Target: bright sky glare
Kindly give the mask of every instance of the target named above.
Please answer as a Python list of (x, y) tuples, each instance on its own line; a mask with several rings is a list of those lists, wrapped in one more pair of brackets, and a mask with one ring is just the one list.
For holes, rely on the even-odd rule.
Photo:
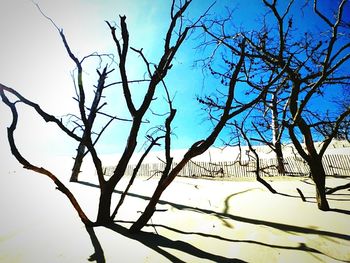
[[(44, 110), (57, 116), (61, 116), (75, 110), (77, 106), (73, 99), (74, 89), (70, 74), (75, 67), (67, 55), (57, 31), (50, 22), (43, 17), (32, 2), (28, 0), (1, 0), (0, 19), (1, 42), (0, 47), (0, 82), (16, 89), (28, 98), (40, 104)], [(37, 0), (44, 13), (53, 19), (58, 26), (63, 29), (73, 51), (79, 58), (97, 51), (101, 53), (116, 52), (105, 20), (119, 22), (118, 15), (126, 15), (130, 37), (130, 45), (138, 49), (143, 48), (145, 55), (152, 61), (157, 62), (163, 46), (163, 36), (169, 22), (170, 1), (160, 0), (150, 1), (131, 0), (127, 1), (117, 0), (100, 1), (96, 0)], [(195, 42), (188, 42), (178, 54), (172, 70), (165, 81), (171, 89), (175, 108), (179, 109), (174, 125), (176, 136), (173, 137), (173, 147), (179, 149), (189, 147), (194, 141), (205, 137), (210, 130), (211, 124), (205, 121), (205, 114), (201, 110), (195, 99), (196, 95), (206, 94), (213, 84), (208, 80), (203, 81), (203, 76), (200, 70), (192, 67)], [(76, 142), (62, 133), (53, 125), (47, 125), (34, 113), (27, 108), (21, 107), (20, 123), (16, 134), (19, 146), (25, 155), (31, 154), (34, 159), (43, 155), (75, 155)], [(212, 12), (225, 12), (225, 5), (237, 6), (236, 16), (238, 25), (255, 26), (254, 14), (263, 14), (260, 1), (237, 1), (219, 0)], [(114, 128), (107, 132), (99, 148), (100, 153), (106, 154), (121, 152), (125, 144), (127, 126), (122, 123), (115, 123)], [(8, 145), (6, 139), (6, 128), (10, 122), (10, 111), (0, 102), (0, 137), (1, 156), (8, 155)], [(112, 87), (116, 90), (107, 90), (106, 95), (110, 94), (109, 108), (117, 110), (119, 117), (127, 117), (123, 99), (117, 91), (118, 87)], [(214, 1), (210, 0), (194, 0), (188, 15), (193, 18), (202, 13)], [(143, 67), (136, 63), (137, 57), (133, 57), (128, 65), (130, 77), (142, 78), (145, 71)], [(85, 77), (90, 86), (96, 83), (96, 74), (93, 67), (88, 66)], [(323, 9), (332, 9), (332, 1), (327, 1)], [(138, 150), (142, 145), (144, 138), (140, 136)], [(151, 108), (161, 114), (163, 109), (157, 109)], [(136, 85), (134, 89), (142, 89)]]

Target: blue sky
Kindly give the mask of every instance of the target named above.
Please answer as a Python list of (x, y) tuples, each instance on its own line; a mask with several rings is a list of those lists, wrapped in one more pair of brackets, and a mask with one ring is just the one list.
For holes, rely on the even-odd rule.
[[(0, 14), (0, 30), (1, 34), (0, 53), (0, 80), (3, 84), (13, 87), (30, 99), (41, 104), (43, 109), (59, 117), (78, 108), (73, 98), (74, 90), (70, 73), (74, 69), (74, 65), (67, 55), (56, 29), (43, 17), (30, 0), (2, 0)], [(59, 27), (63, 29), (73, 51), (80, 58), (93, 52), (115, 52), (114, 45), (108, 28), (104, 20), (119, 22), (118, 15), (126, 15), (130, 36), (130, 45), (138, 49), (143, 48), (145, 56), (151, 61), (157, 62), (163, 47), (163, 37), (169, 21), (170, 1), (160, 0), (149, 1), (135, 0), (124, 1), (118, 0), (99, 1), (95, 0), (64, 0), (60, 1), (38, 0), (42, 10), (56, 22)], [(178, 53), (173, 68), (165, 80), (174, 98), (174, 107), (179, 110), (173, 125), (176, 136), (173, 137), (173, 147), (179, 149), (188, 147), (196, 140), (204, 138), (209, 133), (211, 125), (195, 99), (197, 95), (207, 94), (219, 84), (207, 77), (203, 80), (201, 69), (193, 67), (193, 57), (198, 54), (194, 48), (196, 43), (190, 40)], [(43, 154), (75, 154), (76, 142), (60, 132), (54, 125), (47, 125), (30, 110), (21, 106), (22, 113), (17, 133), (18, 142), (25, 154), (30, 154), (38, 157)], [(252, 27), (257, 23), (254, 14), (260, 14), (264, 12), (260, 1), (234, 1), (218, 0), (211, 13), (225, 14), (225, 6), (236, 7), (235, 17), (237, 25)], [(125, 144), (128, 128), (127, 124), (118, 122), (107, 132), (98, 149), (103, 154), (121, 152)], [(119, 117), (128, 117), (119, 87), (112, 87), (104, 93), (109, 96), (108, 109), (116, 111)], [(10, 113), (2, 103), (0, 109), (1, 122), (0, 127), (0, 143), (2, 155), (7, 153), (7, 143), (4, 139), (6, 127), (10, 120)], [(137, 56), (130, 55), (130, 62), (128, 62), (129, 78), (142, 78), (145, 70)], [(194, 18), (205, 10), (213, 2), (209, 0), (194, 1), (188, 12), (189, 17)], [(93, 65), (87, 65), (84, 77), (87, 85), (96, 84), (96, 74)], [(164, 114), (166, 109), (156, 106), (165, 103), (161, 95), (152, 109)], [(142, 94), (142, 85), (134, 85), (133, 90), (135, 99)], [(327, 1), (324, 10), (329, 10), (332, 6), (333, 1)], [(145, 139), (140, 135), (138, 150)], [(146, 130), (152, 126), (146, 126)]]

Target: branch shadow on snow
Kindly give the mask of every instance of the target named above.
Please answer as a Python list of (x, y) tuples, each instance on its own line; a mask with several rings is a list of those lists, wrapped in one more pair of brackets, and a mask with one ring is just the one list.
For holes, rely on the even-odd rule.
[[(141, 231), (140, 233), (134, 234), (129, 233), (129, 229), (121, 225), (116, 224), (112, 224), (106, 227), (109, 229), (128, 238), (139, 241), (139, 242), (167, 258), (172, 262), (185, 262), (163, 249), (164, 248), (168, 248), (173, 249), (201, 258), (210, 260), (214, 262), (230, 262), (245, 263), (246, 261), (234, 258), (229, 258), (219, 255), (214, 254), (200, 249), (196, 247), (189, 243), (179, 240), (172, 240), (164, 236), (157, 234)], [(88, 261), (95, 261), (98, 263), (104, 263), (106, 262), (103, 249), (96, 235), (93, 227), (85, 227), (88, 233), (95, 251), (88, 259)], [(98, 187), (100, 186), (91, 183), (85, 182), (78, 182), (91, 187)], [(143, 196), (137, 196), (138, 198), (149, 199), (149, 197)], [(115, 193), (121, 194), (121, 191), (114, 190)], [(135, 194), (129, 194), (132, 196)]]
[[(195, 235), (208, 238), (216, 239), (221, 241), (225, 241), (233, 243), (245, 243), (258, 245), (277, 249), (284, 249), (314, 253), (322, 255), (325, 255), (323, 252), (320, 251), (314, 248), (308, 246), (305, 243), (301, 242), (298, 243), (298, 246), (286, 246), (266, 243), (254, 240), (248, 240), (232, 239), (217, 235), (199, 232), (189, 232), (170, 227), (162, 224), (148, 224), (145, 226), (158, 227), (162, 228), (184, 235)], [(134, 222), (130, 221), (126, 221), (118, 220), (117, 223), (128, 223), (132, 224)], [(337, 258), (327, 255), (325, 256), (328, 256), (334, 259), (338, 259)]]
[[(205, 213), (213, 214), (213, 213), (218, 215), (219, 217), (226, 216), (226, 215), (230, 216), (231, 215), (226, 212), (228, 211), (222, 213), (204, 209), (196, 208), (163, 200), (159, 200), (157, 204), (161, 204), (166, 205), (166, 204), (170, 205), (175, 208), (180, 210), (185, 209), (194, 210), (192, 209), (205, 210), (207, 211)], [(350, 194), (333, 194), (332, 197), (329, 197), (326, 199), (335, 201), (344, 202), (350, 201)], [(129, 196), (139, 198), (148, 201), (150, 200), (150, 197), (142, 195), (129, 192), (128, 191), (127, 196)], [(349, 214), (350, 212), (350, 211), (335, 208), (331, 208), (328, 212), (334, 212), (344, 214)], [(92, 183), (84, 181), (79, 181), (75, 183), (77, 183), (88, 186), (92, 187), (99, 188), (99, 185)], [(300, 199), (300, 196), (296, 195), (292, 195), (279, 192), (275, 193), (281, 196)], [(316, 197), (310, 196), (305, 196), (306, 202), (311, 203), (316, 203), (315, 198)], [(253, 190), (258, 189), (256, 188), (251, 188), (253, 189), (248, 189), (241, 192), (232, 194), (227, 197), (226, 199), (228, 199), (238, 194), (244, 193)], [(123, 192), (118, 190), (114, 190), (113, 192), (118, 194), (122, 194)], [(344, 197), (345, 198), (333, 198), (337, 195)], [(227, 200), (226, 202), (225, 200), (226, 204), (227, 206)]]
[[(234, 258), (228, 258), (223, 256), (210, 253), (200, 249), (186, 242), (179, 240), (172, 240), (164, 236), (152, 233), (142, 231), (136, 234), (130, 234), (127, 227), (122, 226), (117, 224), (113, 224), (108, 227), (109, 229), (130, 239), (139, 241), (139, 242), (155, 251), (168, 259), (172, 262), (185, 262), (168, 252), (162, 248), (167, 248), (174, 249), (180, 251), (185, 252), (191, 255), (195, 255), (196, 257), (211, 260), (215, 262), (228, 262), (245, 263), (246, 261)], [(94, 231), (93, 227), (85, 227), (89, 235), (95, 251), (88, 259), (89, 262), (95, 261), (98, 263), (106, 263), (104, 252)]]
[[(162, 247), (170, 248), (185, 252), (198, 257), (220, 262), (245, 262), (238, 259), (231, 259), (206, 252), (186, 242), (177, 240), (175, 241), (163, 236), (157, 234), (141, 231), (141, 233), (135, 234), (130, 234), (127, 228), (118, 224), (115, 224), (108, 227), (112, 230), (127, 237), (138, 241), (174, 262), (184, 262), (168, 252), (162, 249)], [(350, 235), (322, 230), (297, 226), (281, 223), (273, 222), (257, 219), (244, 217), (230, 214), (225, 210), (222, 212), (218, 212), (213, 210), (195, 207), (162, 200), (159, 200), (158, 204), (165, 205), (169, 205), (178, 210), (186, 210), (214, 216), (221, 220), (227, 219), (255, 225), (262, 225), (286, 232), (309, 234), (318, 235), (332, 238), (336, 238), (348, 241), (350, 240)], [(149, 226), (166, 228), (167, 229), (181, 234), (192, 235), (197, 235), (205, 237), (237, 243), (249, 243), (276, 248), (283, 249), (298, 250), (313, 253), (328, 255), (316, 249), (309, 247), (304, 243), (299, 243), (299, 246), (283, 246), (271, 244), (267, 244), (262, 242), (251, 240), (241, 240), (229, 239), (222, 237), (205, 233), (193, 232), (187, 232), (164, 225), (150, 224), (146, 224)], [(130, 192), (126, 195), (145, 200), (150, 200), (150, 197)], [(329, 211), (350, 215), (350, 211), (334, 208)], [(88, 182), (81, 181), (78, 183), (92, 187), (99, 187), (98, 185)], [(134, 222), (116, 221), (116, 223), (132, 223)], [(114, 193), (120, 194), (123, 192), (115, 189)], [(96, 254), (103, 256), (103, 251)], [(105, 261), (101, 260), (96, 263), (104, 263)], [(255, 189), (249, 189), (242, 192), (246, 192)], [(229, 198), (238, 193), (226, 197)]]
[(211, 260), (215, 262), (233, 262), (242, 263), (247, 262), (242, 260), (233, 258), (228, 258), (223, 256), (210, 253), (200, 249), (194, 246), (189, 243), (179, 240), (172, 240), (164, 236), (157, 234), (142, 231), (136, 234), (130, 234), (127, 228), (118, 224), (114, 224), (109, 227), (110, 229), (124, 236), (138, 241), (144, 245), (150, 248), (169, 259), (172, 262), (185, 262), (168, 252), (161, 248), (169, 248), (177, 250), (182, 252), (186, 252), (187, 254), (194, 255), (199, 258)]
[(348, 215), (350, 215), (350, 211), (342, 209), (333, 208), (329, 208), (331, 209), (328, 211), (330, 211), (343, 214)]

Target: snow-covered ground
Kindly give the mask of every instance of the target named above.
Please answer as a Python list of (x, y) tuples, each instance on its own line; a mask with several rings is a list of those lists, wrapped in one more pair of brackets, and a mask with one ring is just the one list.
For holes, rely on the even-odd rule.
[[(96, 239), (90, 236), (66, 197), (55, 189), (54, 185), (49, 179), (31, 172), (16, 168), (8, 170), (1, 169), (0, 184), (0, 206), (1, 210), (0, 225), (0, 262), (44, 263), (49, 262), (87, 262), (92, 261), (96, 249), (98, 262), (236, 262), (278, 262), (350, 262), (350, 191), (342, 190), (328, 197), (333, 211), (323, 212), (317, 209), (314, 197), (314, 189), (309, 180), (304, 181), (295, 178), (275, 179), (271, 184), (280, 192), (287, 195), (273, 195), (260, 184), (253, 181), (213, 181), (201, 179), (176, 178), (163, 195), (149, 226), (143, 229), (147, 233), (130, 237), (126, 235), (124, 229), (130, 226), (130, 222), (134, 222), (143, 210), (152, 191), (158, 181), (140, 178), (135, 182), (116, 219), (121, 227), (113, 229), (98, 227), (94, 229)], [(80, 179), (93, 184), (89, 186), (68, 182), (72, 160), (62, 158), (47, 163), (71, 189), (90, 218), (95, 219), (98, 201), (98, 188), (92, 186), (97, 183), (94, 174), (85, 169)], [(330, 178), (327, 182), (328, 187), (344, 183), (349, 179)], [(119, 195), (118, 191), (124, 188), (127, 180), (123, 180), (117, 188), (114, 203)], [(307, 198), (307, 202), (302, 202), (296, 190), (297, 186)]]

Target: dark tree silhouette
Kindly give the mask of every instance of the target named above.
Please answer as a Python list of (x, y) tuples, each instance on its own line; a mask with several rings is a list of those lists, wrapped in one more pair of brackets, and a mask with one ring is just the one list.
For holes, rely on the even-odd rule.
[(269, 91), (269, 95), (265, 98), (264, 102), (259, 105), (260, 109), (257, 106), (257, 111), (259, 115), (254, 114), (252, 117), (253, 121), (252, 123), (253, 131), (255, 137), (250, 138), (250, 140), (267, 145), (274, 153), (276, 157), (277, 161), (276, 167), (279, 174), (283, 175), (286, 173), (284, 159), (283, 150), (283, 143), (282, 143), (285, 127), (282, 122), (285, 116), (284, 108), (280, 108), (287, 99), (288, 98), (281, 98), (280, 93), (282, 88), (279, 84), (275, 86), (277, 87)]
[[(341, 111), (334, 111), (335, 104), (332, 105), (331, 90), (338, 89), (342, 86), (349, 87), (350, 77), (348, 71), (348, 66), (350, 61), (349, 18), (346, 14), (349, 10), (349, 4), (347, 0), (339, 1), (336, 9), (332, 15), (319, 10), (318, 1), (308, 1), (303, 5), (291, 1), (287, 2), (262, 0), (267, 12), (261, 19), (261, 28), (253, 30), (238, 29), (230, 25), (234, 17), (230, 13), (226, 19), (217, 19), (204, 29), (215, 40), (216, 50), (221, 46), (230, 49), (234, 55), (238, 50), (235, 46), (238, 36), (242, 36), (247, 43), (246, 54), (248, 63), (244, 64), (245, 83), (252, 88), (252, 94), (261, 87), (266, 85), (265, 80), (272, 75), (281, 74), (279, 79), (269, 89), (268, 94), (273, 95), (272, 100), (267, 95), (260, 105), (264, 112), (271, 110), (271, 102), (277, 99), (275, 116), (278, 116), (278, 122), (281, 132), (286, 129), (292, 142), (299, 154), (310, 167), (311, 176), (316, 186), (316, 196), (319, 209), (328, 211), (329, 207), (326, 197), (325, 186), (326, 175), (322, 162), (322, 157), (333, 138), (338, 138), (346, 125), (350, 110), (349, 104), (345, 103)], [(318, 21), (322, 28), (311, 28), (306, 21), (311, 18)], [(253, 125), (257, 134), (265, 132), (257, 125)], [(299, 10), (301, 14), (305, 13), (305, 16), (293, 17), (295, 10)], [(213, 71), (222, 78), (225, 85), (226, 74)], [(253, 118), (257, 111), (252, 109), (250, 113)], [(316, 141), (321, 141), (320, 147), (316, 146)], [(322, 108), (316, 105), (322, 103)], [(228, 66), (233, 61), (228, 61)], [(216, 101), (212, 100), (216, 106)]]
[[(314, 12), (328, 27), (332, 36), (326, 41), (316, 42), (321, 36), (312, 32), (297, 38), (293, 38), (294, 30), (289, 16), (292, 0), (280, 15), (276, 3), (263, 2), (276, 22), (276, 27), (269, 28), (265, 23), (262, 30), (249, 32), (241, 30), (233, 35), (218, 34), (213, 30), (217, 24), (222, 29), (227, 21), (209, 20), (204, 22), (210, 7), (195, 22), (184, 18), (184, 14), (191, 4), (192, 0), (180, 1), (172, 0), (170, 10), (170, 22), (164, 37), (163, 50), (156, 63), (149, 61), (142, 49), (131, 47), (125, 15), (119, 17), (119, 26), (106, 20), (116, 51), (116, 59), (110, 54), (91, 54), (80, 59), (75, 55), (62, 30), (49, 18), (58, 31), (67, 53), (76, 66), (75, 87), (79, 115), (70, 115), (74, 120), (72, 129), (65, 125), (62, 120), (46, 112), (36, 103), (24, 97), (14, 89), (0, 83), (0, 95), (4, 104), (8, 106), (12, 115), (12, 122), (8, 130), (8, 139), (12, 154), (25, 168), (47, 176), (55, 183), (58, 189), (67, 196), (84, 224), (88, 226), (110, 226), (124, 201), (126, 195), (134, 181), (142, 162), (154, 146), (164, 145), (165, 165), (156, 188), (145, 210), (131, 227), (129, 232), (138, 232), (145, 226), (152, 216), (162, 194), (183, 168), (192, 158), (201, 154), (213, 145), (226, 126), (234, 124), (237, 118), (249, 116), (258, 108), (270, 107), (272, 101), (277, 98), (276, 124), (279, 128), (279, 134), (275, 139), (281, 143), (282, 125), (286, 128), (297, 150), (310, 166), (312, 177), (316, 185), (318, 205), (323, 210), (329, 209), (325, 193), (325, 174), (322, 164), (322, 157), (327, 147), (339, 131), (350, 112), (350, 108), (346, 106), (343, 112), (335, 116), (329, 115), (326, 120), (321, 120), (326, 114), (317, 112), (309, 105), (315, 97), (326, 98), (325, 92), (331, 86), (348, 84), (349, 76), (341, 70), (350, 58), (350, 43), (343, 36), (348, 33), (348, 27), (343, 26), (343, 17), (346, 0), (340, 3), (336, 18), (333, 23), (317, 9), (317, 2), (315, 1)], [(211, 72), (223, 83), (212, 89), (212, 94), (198, 99), (207, 111), (213, 125), (207, 137), (193, 143), (177, 165), (173, 166), (171, 151), (172, 124), (177, 111), (173, 106), (170, 91), (165, 81), (174, 59), (184, 42), (194, 29), (200, 29), (209, 40), (204, 46), (212, 49), (212, 55), (206, 64)], [(18, 120), (17, 106), (21, 103), (33, 109), (46, 121), (54, 123), (67, 135), (77, 142), (78, 150), (70, 181), (77, 181), (82, 160), (86, 154), (90, 154), (95, 168), (100, 189), (99, 205), (95, 222), (87, 217), (72, 193), (56, 176), (46, 169), (33, 164), (19, 152), (14, 135)], [(135, 168), (128, 184), (116, 205), (112, 203), (112, 195), (117, 185), (124, 176), (128, 165), (135, 152), (146, 116), (155, 100), (155, 93), (161, 90), (165, 94), (168, 111), (162, 118), (163, 125), (155, 127), (155, 132), (145, 135), (148, 145)], [(124, 150), (110, 178), (105, 177), (102, 163), (95, 146), (113, 120), (130, 121), (130, 128)], [(121, 118), (102, 110), (106, 104), (103, 100), (103, 91), (113, 85), (120, 85), (127, 110), (130, 118)], [(83, 65), (84, 61), (91, 58), (99, 59), (97, 70), (97, 83), (91, 103), (87, 102)], [(128, 56), (130, 52), (137, 55), (145, 67), (147, 77), (140, 80), (129, 79), (127, 67)], [(135, 81), (145, 84), (144, 95), (139, 103), (134, 97), (131, 86)], [(93, 128), (97, 116), (103, 116), (107, 118), (105, 125), (97, 133)], [(317, 152), (313, 136), (317, 132), (324, 138), (321, 149)], [(121, 78), (119, 82), (108, 83), (108, 77), (112, 74), (116, 74)], [(227, 67), (224, 73), (215, 61), (222, 61)], [(117, 63), (118, 69), (111, 68)], [(305, 142), (304, 148), (300, 140)], [(104, 62), (107, 66), (101, 67)], [(257, 133), (259, 128), (255, 126)]]
[[(261, 89), (259, 94), (243, 105), (239, 104), (235, 105), (236, 101), (235, 98), (238, 92), (236, 89), (240, 73), (245, 60), (245, 48), (246, 44), (244, 39), (241, 40), (243, 41), (239, 44), (240, 50), (238, 54), (238, 59), (237, 63), (233, 69), (222, 106), (214, 106), (220, 109), (217, 112), (217, 116), (216, 122), (209, 136), (202, 140), (195, 142), (185, 154), (180, 162), (167, 174), (163, 174), (161, 179), (152, 197), (145, 210), (138, 220), (131, 226), (130, 231), (135, 232), (139, 231), (148, 221), (154, 213), (156, 205), (162, 193), (178, 174), (181, 170), (192, 158), (205, 152), (215, 141), (226, 125), (227, 122), (237, 116), (249, 109), (259, 102), (265, 96), (267, 88)], [(212, 105), (211, 99), (207, 97), (199, 101), (206, 105)]]
[[(322, 162), (322, 158), (327, 148), (338, 132), (341, 124), (350, 113), (349, 105), (343, 112), (336, 116), (328, 117), (325, 111), (320, 111), (311, 107), (312, 102), (318, 97), (320, 101), (327, 100), (327, 91), (340, 84), (349, 83), (349, 74), (342, 71), (350, 57), (349, 49), (350, 45), (349, 38), (344, 38), (343, 33), (348, 36), (349, 32), (342, 25), (346, 18), (343, 11), (348, 1), (341, 1), (335, 14), (334, 18), (329, 19), (319, 10), (317, 1), (315, 0), (313, 4), (313, 8), (314, 14), (326, 25), (328, 32), (327, 39), (323, 39), (316, 32), (312, 35), (306, 34), (301, 40), (297, 41), (300, 47), (295, 50), (292, 43), (290, 34), (288, 34), (288, 27), (291, 33), (292, 31), (291, 17), (286, 30), (285, 28), (285, 15), (280, 15), (275, 4), (271, 4), (264, 1), (267, 7), (273, 12), (278, 24), (279, 31), (280, 47), (277, 54), (269, 51), (261, 52), (269, 59), (275, 57), (281, 67), (285, 65), (283, 57), (285, 56), (289, 57), (291, 62), (286, 75), (290, 89), (288, 105), (289, 117), (285, 122), (287, 128), (291, 139), (298, 152), (308, 164), (310, 168), (312, 178), (316, 186), (316, 198), (319, 209), (324, 210), (329, 210), (329, 205), (326, 198), (325, 185), (326, 174)], [(314, 142), (322, 138), (322, 145), (318, 151)], [(319, 128), (324, 126), (325, 124), (328, 128), (326, 133), (318, 133)], [(305, 147), (302, 146), (301, 141), (304, 143)], [(318, 44), (315, 39), (319, 39)]]
[[(164, 80), (172, 65), (172, 61), (187, 37), (200, 21), (202, 17), (193, 22), (184, 19), (184, 14), (192, 1), (175, 1), (171, 2), (171, 14), (169, 26), (164, 38), (164, 49), (157, 63), (150, 62), (144, 54), (142, 49), (130, 47), (128, 30), (125, 16), (120, 16), (119, 27), (110, 22), (106, 21), (116, 48), (116, 56), (118, 60), (118, 70), (120, 81), (112, 83), (107, 82), (108, 76), (115, 73), (112, 67), (116, 62), (113, 55), (93, 53), (80, 59), (75, 55), (63, 31), (47, 16), (39, 10), (54, 26), (58, 31), (68, 55), (76, 67), (76, 74), (74, 80), (76, 95), (75, 99), (78, 104), (78, 115), (71, 114), (67, 115), (73, 121), (73, 128), (66, 126), (61, 119), (47, 113), (36, 103), (26, 98), (12, 88), (0, 83), (0, 94), (3, 102), (11, 109), (13, 120), (11, 125), (8, 129), (8, 137), (12, 154), (26, 168), (45, 175), (52, 179), (57, 186), (70, 200), (84, 224), (89, 225), (108, 225), (113, 223), (113, 219), (122, 203), (126, 194), (132, 183), (142, 162), (151, 149), (156, 145), (160, 145), (159, 141), (164, 140), (167, 166), (163, 172), (162, 180), (168, 173), (171, 165), (170, 148), (171, 124), (177, 111), (173, 108), (169, 92)], [(46, 169), (31, 164), (18, 150), (14, 136), (18, 118), (17, 106), (20, 102), (32, 108), (47, 122), (53, 122), (65, 133), (78, 142), (78, 151), (70, 181), (77, 181), (83, 157), (88, 153), (91, 155), (97, 175), (100, 188), (99, 204), (96, 222), (89, 220), (81, 209), (73, 194), (69, 190), (58, 178)], [(167, 98), (166, 102), (169, 106), (169, 113), (164, 116), (164, 127), (158, 127), (154, 133), (145, 136), (149, 144), (135, 169), (128, 186), (114, 210), (111, 210), (112, 206), (111, 200), (113, 191), (118, 183), (123, 177), (128, 164), (135, 151), (141, 127), (146, 121), (144, 119), (146, 112), (150, 111), (150, 106), (155, 100), (155, 92), (163, 87)], [(105, 178), (101, 159), (99, 158), (95, 145), (112, 121), (117, 119), (131, 122), (131, 127), (124, 151), (111, 178)], [(127, 119), (119, 118), (102, 110), (106, 103), (102, 101), (103, 97), (103, 91), (113, 85), (121, 85), (127, 109), (131, 117)], [(99, 58), (97, 67), (98, 79), (91, 104), (89, 105), (86, 96), (87, 89), (85, 88), (83, 62), (91, 58)], [(134, 52), (145, 66), (148, 77), (140, 80), (129, 80), (126, 66), (129, 52)], [(146, 90), (140, 105), (136, 105), (130, 87), (135, 82), (146, 84)], [(107, 122), (99, 132), (93, 132), (93, 125), (98, 115), (108, 118)], [(102, 63), (106, 63), (105, 67), (101, 68)], [(15, 97), (15, 101), (10, 100)]]
[[(144, 54), (142, 49), (130, 47), (129, 34), (125, 16), (120, 16), (119, 27), (110, 22), (106, 21), (116, 48), (116, 56), (118, 60), (118, 71), (121, 81), (114, 83), (107, 83), (107, 77), (115, 71), (112, 67), (115, 58), (109, 54), (103, 55), (95, 53), (80, 59), (75, 55), (63, 32), (50, 18), (46, 16), (57, 29), (68, 55), (75, 64), (77, 72), (75, 83), (79, 114), (78, 116), (72, 114), (75, 126), (71, 129), (64, 125), (62, 120), (47, 113), (37, 104), (26, 98), (10, 87), (0, 84), (0, 94), (4, 103), (11, 109), (13, 121), (8, 130), (8, 137), (12, 153), (17, 160), (26, 168), (50, 177), (58, 187), (70, 200), (84, 224), (96, 226), (108, 226), (113, 224), (113, 220), (124, 200), (125, 196), (133, 182), (140, 166), (153, 146), (160, 145), (160, 141), (164, 141), (165, 159), (165, 167), (161, 174), (159, 182), (144, 212), (136, 222), (130, 228), (130, 232), (138, 232), (149, 220), (155, 211), (155, 207), (161, 195), (187, 163), (194, 157), (203, 153), (213, 144), (228, 121), (255, 105), (265, 96), (269, 86), (261, 89), (245, 103), (238, 103), (236, 99), (238, 83), (246, 57), (245, 52), (246, 40), (241, 38), (238, 44), (236, 53), (237, 63), (232, 69), (228, 86), (224, 93), (223, 105), (217, 112), (217, 120), (208, 136), (202, 140), (194, 142), (182, 159), (176, 166), (172, 167), (171, 146), (172, 122), (176, 114), (165, 79), (172, 66), (172, 61), (182, 45), (193, 29), (197, 28), (211, 7), (210, 7), (194, 22), (184, 19), (184, 13), (188, 8), (191, 2), (190, 0), (178, 3), (174, 0), (171, 5), (170, 22), (164, 39), (164, 49), (157, 63), (150, 62)], [(20, 102), (32, 108), (47, 122), (53, 122), (66, 134), (77, 141), (79, 146), (71, 181), (76, 181), (82, 158), (87, 152), (91, 155), (98, 179), (100, 190), (99, 204), (96, 221), (92, 222), (86, 216), (71, 192), (49, 171), (31, 164), (19, 151), (15, 142), (14, 133), (18, 119), (17, 106)], [(126, 107), (130, 115), (131, 126), (124, 151), (112, 175), (108, 178), (104, 177), (103, 167), (95, 146), (104, 131), (116, 117), (101, 110), (106, 105), (102, 101), (104, 90), (113, 85), (121, 85)], [(156, 128), (156, 132), (146, 135), (149, 144), (134, 170), (129, 182), (114, 210), (112, 208), (112, 195), (117, 185), (124, 176), (125, 172), (138, 144), (138, 139), (145, 114), (150, 111), (150, 107), (155, 100), (156, 91), (162, 88), (166, 96), (165, 101), (169, 108), (169, 112), (164, 117), (164, 125)], [(86, 91), (83, 80), (83, 62), (92, 56), (101, 59), (99, 66), (105, 58), (112, 60), (105, 67), (97, 69), (98, 79), (91, 105), (87, 106)], [(147, 79), (141, 80), (129, 80), (126, 64), (129, 52), (133, 52), (137, 54), (145, 66), (147, 74)], [(132, 95), (131, 84), (142, 80), (147, 85), (142, 101), (137, 105)], [(108, 121), (99, 133), (93, 131), (94, 121), (99, 114), (108, 117)], [(210, 103), (209, 98), (203, 98), (202, 103)], [(15, 99), (14, 103), (9, 99), (8, 95)], [(274, 77), (269, 80), (274, 83)]]
[[(256, 168), (254, 172), (256, 176), (256, 180), (267, 188), (271, 193), (276, 194), (277, 192), (267, 181), (263, 179), (260, 175), (261, 170), (263, 170), (260, 166), (260, 158), (256, 150), (253, 146), (250, 139), (247, 136), (247, 134), (245, 130), (244, 129), (244, 122), (242, 122), (241, 125), (238, 125), (238, 123), (234, 123), (235, 128), (237, 129), (241, 136), (247, 144), (250, 152), (252, 152), (253, 156), (251, 157), (255, 160), (256, 166)], [(240, 144), (239, 147), (241, 149)]]

